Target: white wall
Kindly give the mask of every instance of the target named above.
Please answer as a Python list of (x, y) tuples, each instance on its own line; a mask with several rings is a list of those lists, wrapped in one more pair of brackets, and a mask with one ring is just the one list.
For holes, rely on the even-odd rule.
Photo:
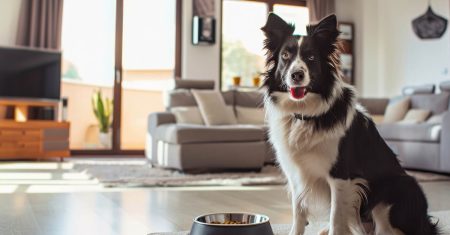
[[(427, 7), (427, 1), (393, 0), (337, 0), (336, 14), (341, 21), (355, 22), (355, 37), (356, 43), (355, 47), (356, 59), (356, 85), (361, 95), (367, 97), (382, 97), (398, 95), (403, 86), (416, 84), (437, 83), (449, 79), (448, 71), (450, 59), (450, 42), (448, 29), (442, 39), (424, 41), (419, 39), (412, 30), (411, 21), (425, 11)], [(449, 19), (449, 0), (433, 0), (432, 5), (435, 12)]]
[(200, 45), (196, 46), (192, 44), (192, 28), (193, 0), (183, 0), (183, 15), (182, 19), (183, 23), (182, 34), (182, 79), (216, 80), (216, 87), (218, 87), (220, 71), (220, 49), (221, 43), (220, 39), (221, 31), (220, 11), (221, 7), (221, 0), (215, 0), (216, 20), (216, 41), (214, 45)]
[(11, 46), (15, 45), (16, 34), (17, 30), (19, 14), (21, 4), (23, 0), (0, 0), (0, 46)]

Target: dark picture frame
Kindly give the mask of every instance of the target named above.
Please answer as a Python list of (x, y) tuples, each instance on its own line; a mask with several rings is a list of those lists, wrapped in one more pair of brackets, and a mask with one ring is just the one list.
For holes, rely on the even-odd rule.
[(341, 69), (343, 74), (343, 78), (346, 83), (353, 85), (355, 84), (355, 65), (354, 40), (354, 24), (346, 22), (339, 22), (338, 28), (341, 33), (339, 37), (341, 43), (340, 47), (340, 51)]

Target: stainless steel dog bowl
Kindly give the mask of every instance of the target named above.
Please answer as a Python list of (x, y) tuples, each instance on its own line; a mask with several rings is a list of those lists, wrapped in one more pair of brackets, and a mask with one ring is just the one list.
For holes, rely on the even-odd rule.
[[(260, 235), (274, 235), (269, 221), (269, 217), (264, 215), (259, 214), (243, 213), (216, 213), (212, 214), (202, 215), (195, 218), (190, 232), (190, 235)], [(239, 222), (243, 224), (223, 224), (227, 221)]]

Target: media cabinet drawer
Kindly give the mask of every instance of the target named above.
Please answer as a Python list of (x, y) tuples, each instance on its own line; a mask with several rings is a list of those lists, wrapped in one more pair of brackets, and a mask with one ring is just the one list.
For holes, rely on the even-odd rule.
[(4, 142), (0, 142), (0, 152), (2, 151), (21, 150), (36, 151), (40, 151), (41, 147), (41, 142), (37, 141), (2, 141)]
[(31, 129), (26, 130), (22, 129), (1, 129), (0, 132), (0, 139), (7, 140), (37, 140), (41, 139), (42, 135), (42, 131), (40, 130), (35, 130)]

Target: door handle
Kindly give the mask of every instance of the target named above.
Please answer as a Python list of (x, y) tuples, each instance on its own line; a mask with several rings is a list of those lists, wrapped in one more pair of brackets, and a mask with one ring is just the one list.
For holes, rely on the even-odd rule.
[(116, 68), (115, 76), (115, 80), (116, 84), (120, 84), (121, 82), (121, 70), (117, 69)]

